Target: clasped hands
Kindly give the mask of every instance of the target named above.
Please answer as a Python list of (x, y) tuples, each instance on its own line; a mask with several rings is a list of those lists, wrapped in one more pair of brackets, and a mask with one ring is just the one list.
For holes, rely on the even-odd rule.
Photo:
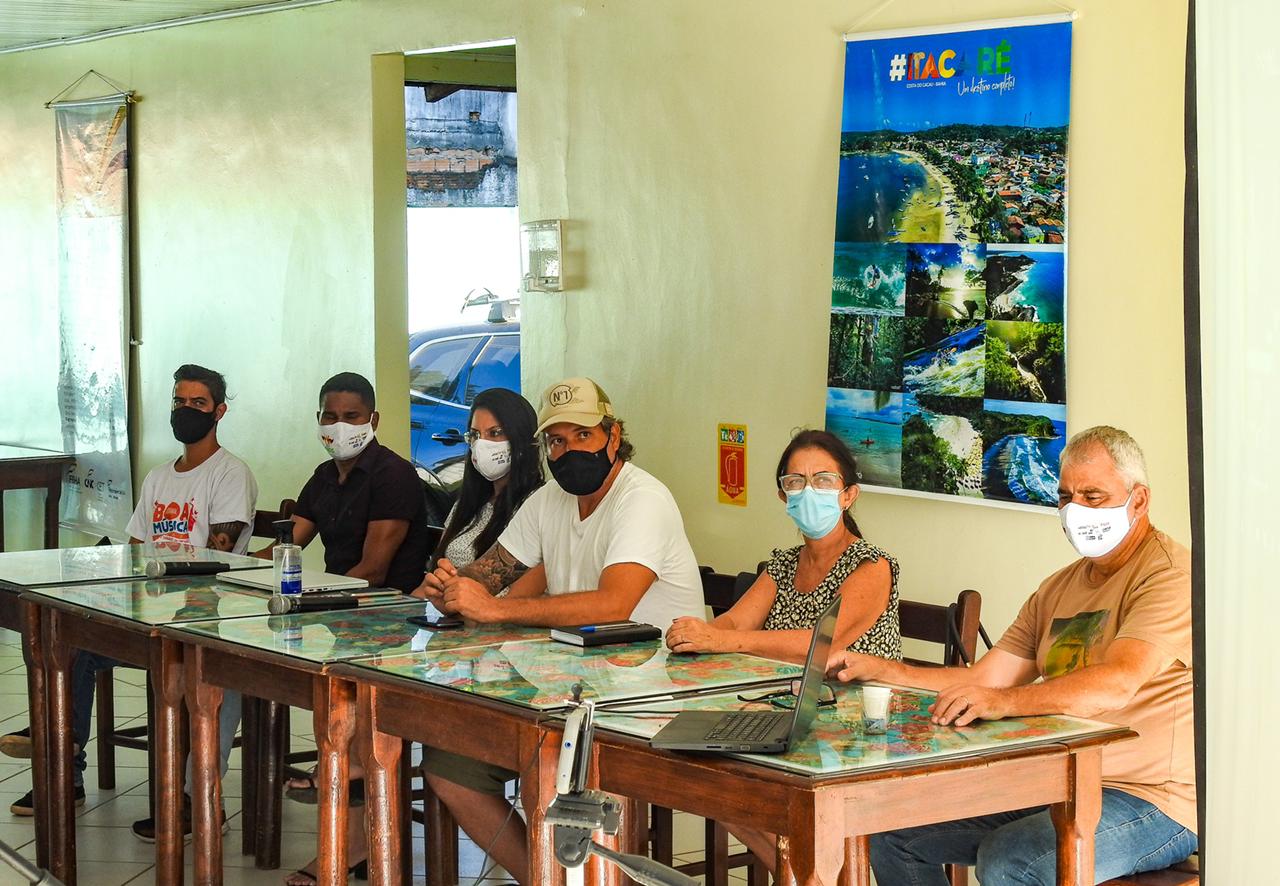
[(415, 597), (427, 600), (443, 612), (459, 616), (469, 621), (481, 623), (494, 623), (502, 620), (500, 603), (482, 584), (471, 578), (460, 574), (457, 568), (445, 557), (438, 561), (436, 569), (426, 574), (423, 581), (413, 593)]

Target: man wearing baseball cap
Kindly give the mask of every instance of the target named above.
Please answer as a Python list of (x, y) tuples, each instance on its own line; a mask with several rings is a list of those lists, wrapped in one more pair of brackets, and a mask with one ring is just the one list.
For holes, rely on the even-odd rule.
[[(444, 559), (418, 590), (443, 609), (475, 622), (549, 626), (578, 625), (631, 619), (652, 624), (665, 631), (676, 617), (705, 614), (699, 570), (673, 496), (659, 480), (630, 462), (633, 449), (606, 393), (590, 378), (571, 378), (549, 387), (541, 397), (538, 429), (553, 480), (529, 496), (489, 552), (459, 571)], [(431, 784), (459, 823), (478, 845), (491, 846), (494, 859), (523, 884), (529, 882), (525, 827), (501, 794), (502, 784), (516, 775), (448, 755), (431, 754), (424, 762)]]

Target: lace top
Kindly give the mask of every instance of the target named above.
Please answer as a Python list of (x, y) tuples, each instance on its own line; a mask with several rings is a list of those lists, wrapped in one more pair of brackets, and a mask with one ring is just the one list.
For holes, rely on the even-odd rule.
[(795, 580), (799, 557), (803, 545), (788, 549), (774, 549), (765, 571), (777, 584), (777, 594), (763, 625), (764, 630), (812, 629), (821, 614), (834, 598), (844, 581), (864, 562), (874, 562), (884, 558), (889, 564), (891, 572), (891, 588), (887, 606), (867, 631), (849, 646), (848, 650), (900, 661), (902, 656), (898, 606), (899, 600), (898, 585), (899, 567), (897, 561), (881, 549), (862, 538), (847, 547), (815, 589), (809, 592), (796, 591)]
[[(462, 529), (447, 545), (444, 554), (457, 568), (461, 568), (475, 561), (474, 542), (487, 525), (493, 513), (493, 503), (491, 499), (483, 504), (469, 525)], [(446, 526), (452, 519), (457, 507), (456, 502), (446, 520)]]

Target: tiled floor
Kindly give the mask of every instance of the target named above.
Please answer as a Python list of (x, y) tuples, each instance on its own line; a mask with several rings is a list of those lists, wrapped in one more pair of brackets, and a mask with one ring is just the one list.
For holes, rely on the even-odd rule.
[[(98, 790), (94, 738), (87, 747), (89, 766), (85, 776), (86, 802), (76, 819), (78, 877), (81, 886), (147, 886), (154, 883), (154, 846), (135, 839), (129, 825), (148, 814), (146, 761), (144, 753), (118, 748), (115, 791)], [(231, 831), (224, 839), (224, 883), (228, 886), (279, 886), (285, 874), (309, 861), (315, 852), (316, 807), (285, 801), (283, 819), (282, 869), (275, 871), (255, 870), (252, 856), (241, 856), (239, 749), (232, 752), (230, 772), (223, 782), (224, 801)], [(33, 820), (8, 813), (8, 806), (31, 788), (28, 762), (0, 756), (0, 840), (34, 863)], [(0, 735), (27, 726), (27, 694), (20, 636), (0, 629)], [(145, 724), (144, 673), (123, 667), (115, 672), (115, 706), (118, 726)], [(481, 849), (465, 838), (460, 848), (461, 882), (486, 886), (511, 882), (501, 869), (491, 869)], [(701, 858), (702, 819), (676, 813), (675, 851), (680, 862)], [(291, 717), (294, 749), (314, 748), (307, 715)], [(421, 828), (415, 824), (414, 885), (425, 884)], [(0, 863), (0, 886), (19, 886), (26, 881)], [(736, 877), (731, 882), (739, 885), (745, 881)], [(188, 881), (191, 875), (188, 849)]]

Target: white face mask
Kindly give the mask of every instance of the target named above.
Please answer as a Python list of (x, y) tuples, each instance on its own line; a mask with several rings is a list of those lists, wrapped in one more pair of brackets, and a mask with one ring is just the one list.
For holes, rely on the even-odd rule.
[(1088, 558), (1099, 558), (1105, 556), (1115, 549), (1126, 536), (1130, 528), (1130, 522), (1127, 511), (1132, 495), (1132, 491), (1122, 506), (1093, 508), (1072, 502), (1060, 508), (1059, 513), (1064, 532), (1073, 546), (1081, 556)]
[(481, 439), (477, 439), (470, 447), (470, 460), (479, 473), (491, 482), (503, 477), (509, 472), (511, 465), (511, 447), (509, 442), (505, 441), (500, 442)]
[(354, 425), (343, 421), (328, 425), (320, 424), (317, 429), (319, 440), (333, 459), (343, 461), (356, 457), (363, 451), (374, 437), (372, 422), (361, 425)]

